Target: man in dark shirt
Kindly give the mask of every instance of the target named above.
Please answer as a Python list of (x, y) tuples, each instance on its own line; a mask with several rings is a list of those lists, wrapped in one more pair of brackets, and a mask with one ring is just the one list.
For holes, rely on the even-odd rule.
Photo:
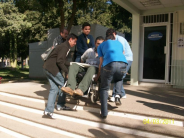
[(57, 105), (57, 110), (69, 110), (70, 108), (65, 106), (65, 100), (66, 96), (61, 90), (61, 88), (64, 84), (64, 78), (61, 72), (64, 72), (67, 79), (68, 70), (67, 66), (71, 65), (69, 64), (71, 63), (67, 61), (66, 58), (70, 50), (70, 48), (75, 46), (77, 41), (77, 36), (74, 34), (70, 34), (65, 42), (57, 46), (52, 52), (49, 56), (47, 60), (45, 61), (43, 66), (44, 70), (44, 71), (49, 82), (51, 87), (50, 89), (47, 106), (46, 107), (44, 113), (44, 115), (46, 115), (50, 117), (50, 118), (54, 118), (53, 114), (55, 102), (58, 92), (59, 94)]
[(59, 45), (64, 42), (65, 42), (68, 35), (68, 30), (64, 28), (64, 30), (63, 28), (60, 32), (60, 35), (55, 38), (53, 42), (53, 46)]
[(90, 32), (91, 27), (89, 23), (85, 22), (82, 26), (82, 34), (80, 35), (79, 36), (77, 41), (76, 56), (75, 62), (80, 62), (81, 58), (81, 57), (85, 51), (89, 48), (93, 48), (95, 47), (95, 43), (92, 35), (89, 34)]

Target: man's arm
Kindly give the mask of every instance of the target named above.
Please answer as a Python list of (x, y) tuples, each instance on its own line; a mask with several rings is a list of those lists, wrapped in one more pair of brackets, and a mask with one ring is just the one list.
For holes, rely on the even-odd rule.
[(87, 56), (90, 51), (90, 49), (88, 49), (88, 51), (87, 49), (81, 57), (81, 63), (87, 62), (86, 61), (88, 58), (88, 56)]
[(77, 45), (76, 43), (77, 48), (77, 52), (81, 54), (83, 54), (85, 51), (83, 48), (84, 43), (85, 44), (80, 36), (77, 41)]
[(53, 43), (54, 48), (57, 44), (57, 42), (56, 37), (53, 42)]
[(65, 66), (66, 62), (66, 55), (68, 51), (68, 49), (64, 46), (63, 47), (62, 46), (58, 52), (58, 53), (57, 57), (56, 62), (60, 69), (67, 74), (68, 74), (68, 68)]
[(91, 36), (91, 40), (92, 48), (96, 47), (95, 46), (95, 43), (93, 37), (94, 36)]
[(103, 61), (103, 57), (100, 57), (100, 62), (98, 70), (98, 74), (97, 75), (94, 79), (95, 82), (97, 82), (100, 76), (101, 72), (101, 68)]

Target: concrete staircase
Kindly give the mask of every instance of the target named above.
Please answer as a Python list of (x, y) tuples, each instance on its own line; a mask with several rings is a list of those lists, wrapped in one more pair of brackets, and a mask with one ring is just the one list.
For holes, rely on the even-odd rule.
[[(145, 115), (127, 113), (110, 110), (107, 119), (103, 120), (99, 118), (100, 109), (98, 105), (90, 106), (85, 103), (90, 103), (90, 100), (86, 99), (73, 100), (70, 98), (67, 99), (67, 106), (69, 106), (74, 110), (68, 111), (54, 111), (56, 119), (50, 119), (43, 116), (43, 111), (45, 107), (47, 100), (42, 98), (37, 97), (28, 95), (25, 93), (23, 94), (0, 91), (0, 138), (7, 138), (11, 137), (26, 138), (28, 137), (41, 138), (78, 137), (97, 137), (122, 138), (140, 138), (144, 137), (157, 138), (184, 137), (183, 121), (175, 120), (168, 124), (163, 124), (163, 121), (158, 124), (151, 123), (151, 118), (158, 118), (155, 116), (143, 116)], [(150, 119), (150, 124), (144, 124), (143, 121), (145, 119)], [(163, 119), (159, 117), (160, 121)]]

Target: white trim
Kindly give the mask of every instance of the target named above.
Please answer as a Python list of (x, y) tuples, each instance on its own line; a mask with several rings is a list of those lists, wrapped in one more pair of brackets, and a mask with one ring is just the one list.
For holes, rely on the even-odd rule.
[(166, 58), (165, 61), (165, 84), (169, 83), (169, 67), (170, 53), (170, 49), (169, 51), (170, 47), (170, 40), (171, 32), (170, 31), (171, 25), (170, 24), (171, 18), (170, 14), (172, 13), (168, 13), (168, 22), (166, 32), (167, 36), (166, 37), (166, 53), (167, 51), (165, 58)]
[(0, 132), (2, 132), (17, 138), (31, 138), (29, 137), (18, 133), (5, 128), (0, 126)]
[[(167, 65), (166, 67), (166, 62), (168, 62), (168, 59), (166, 58), (165, 61), (165, 77), (164, 80), (150, 79), (143, 79), (143, 68), (144, 52), (144, 33), (145, 27), (153, 27), (162, 26), (166, 26), (166, 46), (168, 50), (168, 39), (169, 35), (168, 32), (169, 24), (169, 20), (166, 24), (166, 22), (162, 23), (155, 23), (143, 24), (142, 27), (143, 27), (142, 30), (143, 31), (142, 34), (142, 40), (141, 44), (142, 44), (141, 54), (142, 56), (140, 58), (140, 64), (141, 62), (140, 67), (141, 65), (140, 70), (140, 81), (147, 82), (151, 82), (164, 83), (166, 82), (166, 78), (169, 76), (166, 76), (167, 74), (166, 73), (167, 69), (166, 71)], [(167, 53), (165, 57), (170, 57), (169, 56), (167, 56), (167, 55)]]
[[(118, 132), (123, 133), (140, 136), (152, 138), (158, 137), (161, 138), (172, 138), (174, 137), (170, 137), (159, 134), (155, 134), (148, 132), (146, 132), (138, 130), (121, 127), (109, 125), (107, 124), (90, 121), (75, 118), (62, 115), (55, 114), (54, 116), (58, 119), (59, 119), (72, 122), (81, 124), (86, 125), (93, 127), (95, 127), (109, 130)], [(78, 135), (74, 136), (75, 134), (70, 133), (65, 131), (60, 130), (50, 127), (36, 123), (22, 119), (8, 115), (4, 114), (5, 113), (0, 113), (0, 116), (4, 117), (17, 121), (34, 126), (51, 131), (65, 135), (73, 137), (83, 137)], [(43, 115), (43, 111), (26, 107), (24, 107), (7, 103), (1, 102), (0, 103), (2, 105), (7, 106), (18, 109), (38, 114)]]

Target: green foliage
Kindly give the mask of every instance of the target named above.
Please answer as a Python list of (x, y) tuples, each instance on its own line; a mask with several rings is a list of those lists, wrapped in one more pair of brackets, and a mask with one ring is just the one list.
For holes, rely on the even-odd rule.
[(47, 40), (47, 30), (52, 28), (56, 28), (61, 26), (61, 12), (60, 5), (62, 1), (64, 2), (63, 10), (64, 12), (64, 26), (70, 25), (70, 20), (73, 25), (80, 25), (85, 22), (89, 22), (91, 24), (99, 24), (109, 28), (115, 28), (116, 30), (129, 35), (131, 32), (131, 20), (132, 22), (131, 14), (111, 0), (76, 0), (76, 10), (75, 17), (73, 21), (71, 21), (72, 11), (73, 6), (74, 8), (74, 0), (3, 0), (5, 1), (0, 1), (0, 56), (5, 57), (10, 57), (9, 51), (11, 46), (12, 50), (15, 51), (15, 46), (17, 46), (17, 56), (25, 58), (28, 56), (28, 43), (43, 41)]
[(92, 24), (98, 24), (108, 27), (112, 27), (112, 23), (111, 18), (112, 18), (112, 14), (108, 9), (110, 5), (106, 2), (109, 0), (96, 0), (96, 2), (92, 1), (93, 2), (88, 2), (86, 6), (82, 9), (78, 10), (77, 14), (76, 12), (77, 20), (77, 24), (83, 24), (84, 22), (88, 22)]
[(15, 33), (20, 33), (22, 31), (26, 30), (26, 29), (31, 27), (31, 23), (30, 23), (26, 21), (26, 17), (25, 15), (18, 12), (18, 8), (14, 5), (13, 1), (8, 1), (10, 2), (4, 2), (6, 3), (0, 2), (0, 15), (1, 13), (0, 20), (0, 33), (3, 35), (5, 35), (6, 32)]
[(111, 4), (112, 3), (110, 7), (109, 5), (109, 9), (113, 15), (111, 19), (112, 21), (112, 26), (117, 30), (123, 33), (131, 33), (132, 19), (132, 14), (127, 11), (123, 8), (117, 4), (115, 3), (111, 0)]

